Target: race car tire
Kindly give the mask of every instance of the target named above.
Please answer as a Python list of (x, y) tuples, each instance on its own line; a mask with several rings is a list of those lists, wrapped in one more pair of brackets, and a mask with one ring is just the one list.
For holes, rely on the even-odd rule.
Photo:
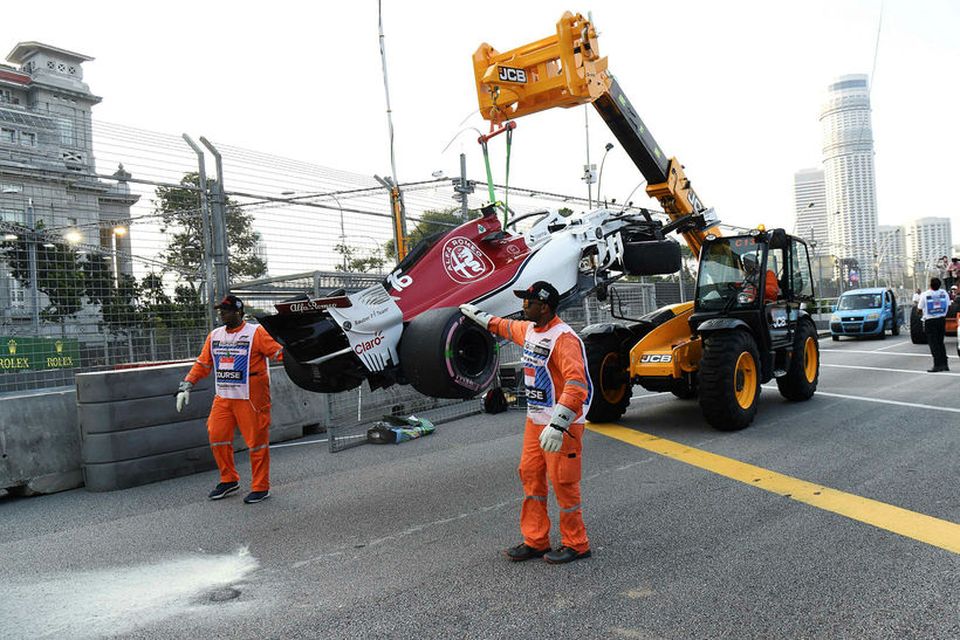
[(702, 412), (708, 423), (717, 430), (728, 431), (743, 429), (751, 423), (756, 413), (761, 389), (760, 358), (754, 338), (744, 330), (725, 330), (708, 335), (704, 341), (700, 373), (700, 404)]
[(356, 388), (364, 381), (355, 356), (348, 354), (340, 356), (320, 365), (300, 364), (285, 347), (283, 359), (284, 369), (291, 381), (299, 387), (309, 391), (321, 393), (337, 393)]
[(455, 306), (427, 310), (411, 320), (404, 330), (399, 346), (400, 361), (404, 377), (418, 392), (431, 397), (462, 399), (471, 398), (483, 392), (495, 381), (499, 367), (499, 350), (492, 334), (467, 318)]
[(584, 341), (589, 375), (594, 388), (590, 407), (585, 418), (592, 422), (610, 422), (620, 419), (628, 407), (632, 392), (632, 386), (629, 381), (629, 357), (621, 348), (621, 338), (614, 333), (599, 333), (585, 336)]
[(624, 242), (623, 266), (626, 273), (633, 276), (662, 275), (675, 273), (680, 270), (682, 263), (679, 243), (671, 240), (658, 241), (654, 240), (646, 241), (630, 241)]
[(794, 351), (786, 375), (777, 378), (776, 382), (781, 395), (785, 398), (792, 401), (804, 401), (810, 399), (814, 394), (818, 384), (820, 360), (818, 338), (816, 329), (812, 322), (806, 321), (801, 321), (798, 326), (794, 341)]
[(915, 307), (911, 310), (910, 322), (910, 332), (911, 342), (914, 344), (927, 344), (928, 340), (923, 327), (922, 316), (920, 310)]

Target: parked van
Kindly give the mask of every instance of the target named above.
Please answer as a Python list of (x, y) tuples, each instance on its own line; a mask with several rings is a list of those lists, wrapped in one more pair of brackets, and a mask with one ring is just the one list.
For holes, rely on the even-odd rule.
[(830, 326), (832, 339), (837, 342), (841, 336), (885, 338), (887, 329), (895, 336), (899, 334), (900, 326), (895, 295), (890, 289), (880, 288), (865, 288), (846, 291), (839, 297), (831, 318)]

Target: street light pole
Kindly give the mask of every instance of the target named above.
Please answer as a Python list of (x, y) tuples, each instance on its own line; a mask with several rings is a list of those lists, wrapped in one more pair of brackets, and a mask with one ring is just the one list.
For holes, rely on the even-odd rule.
[(606, 207), (606, 203), (602, 196), (602, 190), (601, 192), (602, 183), (602, 179), (603, 171), (605, 160), (609, 151), (614, 148), (613, 144), (608, 142), (605, 146), (605, 150), (602, 159), (598, 179), (598, 206), (601, 201), (603, 201)]
[(30, 282), (31, 290), (32, 323), (36, 335), (39, 335), (40, 330), (39, 315), (39, 299), (37, 257), (37, 244), (38, 240), (33, 202), (32, 198), (28, 198), (27, 209), (27, 220), (26, 220), (30, 235), (30, 240), (27, 244)]
[(119, 289), (119, 274), (118, 251), (118, 237), (126, 234), (126, 228), (122, 226), (117, 226), (112, 229), (111, 238), (112, 261), (113, 267), (113, 275), (114, 285), (116, 289)]
[(337, 196), (333, 194), (330, 194), (336, 202), (338, 206), (340, 219), (340, 227), (341, 233), (340, 237), (341, 251), (343, 262), (343, 272), (347, 273), (347, 258), (345, 240), (344, 213), (342, 206)]

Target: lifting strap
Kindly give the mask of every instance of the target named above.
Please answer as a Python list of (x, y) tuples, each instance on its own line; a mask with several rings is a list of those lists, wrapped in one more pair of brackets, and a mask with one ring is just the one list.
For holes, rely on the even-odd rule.
[(477, 139), (482, 148), (486, 173), (489, 199), (491, 203), (495, 203), (495, 196), (494, 187), (488, 149), (488, 141), (492, 138), (502, 133), (506, 132), (506, 180), (504, 201), (502, 205), (504, 213), (504, 218), (503, 225), (505, 229), (508, 220), (509, 210), (507, 205), (509, 190), (509, 177), (510, 159), (512, 143), (512, 132), (516, 127), (515, 121), (509, 121), (502, 126), (495, 129), (492, 123), (490, 133), (482, 135)]

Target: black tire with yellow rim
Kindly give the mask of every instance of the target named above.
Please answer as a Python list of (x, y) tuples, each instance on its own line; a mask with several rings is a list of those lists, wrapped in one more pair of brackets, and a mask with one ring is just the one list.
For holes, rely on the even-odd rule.
[(619, 420), (629, 404), (632, 393), (632, 386), (629, 380), (629, 355), (623, 350), (620, 338), (611, 332), (584, 336), (584, 342), (587, 358), (587, 365), (593, 388), (591, 405), (586, 417), (590, 422), (608, 422)]
[(700, 386), (699, 393), (701, 409), (708, 423), (718, 430), (729, 431), (743, 429), (751, 423), (756, 413), (760, 390), (761, 371), (759, 353), (754, 338), (744, 330), (730, 330), (713, 333), (705, 337), (699, 378)]
[(778, 389), (783, 397), (792, 401), (804, 401), (810, 399), (816, 391), (819, 375), (819, 346), (817, 333), (814, 323), (805, 317), (799, 321), (795, 338), (793, 351), (786, 375), (776, 378)]

